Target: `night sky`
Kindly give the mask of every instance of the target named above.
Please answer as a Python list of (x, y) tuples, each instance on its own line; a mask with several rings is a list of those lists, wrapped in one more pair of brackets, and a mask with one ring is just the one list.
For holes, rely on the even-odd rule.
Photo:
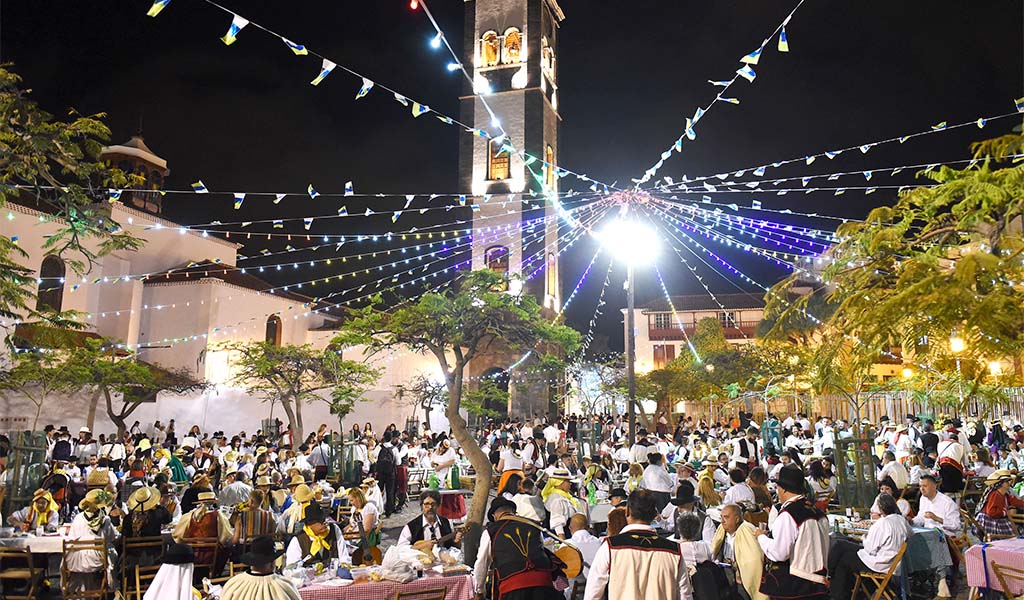
[[(228, 48), (220, 40), (231, 18), (201, 0), (174, 0), (156, 19), (145, 16), (151, 0), (110, 0), (106, 2), (7, 0), (0, 3), (0, 52), (47, 110), (61, 115), (71, 106), (83, 113), (107, 112), (115, 143), (125, 140), (141, 126), (148, 145), (170, 163), (169, 189), (182, 189), (201, 178), (211, 190), (302, 192), (310, 182), (322, 192), (341, 192), (349, 179), (359, 192), (438, 194), (457, 192), (458, 129), (429, 118), (415, 119), (383, 91), (354, 102), (360, 80), (337, 70), (318, 87), (308, 85), (319, 69), (319, 58), (294, 56), (280, 41), (249, 25)], [(778, 54), (772, 41), (759, 62), (755, 84), (739, 81), (730, 91), (742, 104), (717, 104), (699, 124), (697, 140), (669, 160), (659, 174), (679, 178), (732, 170), (917, 132), (943, 121), (953, 124), (1011, 112), (1022, 92), (1022, 3), (1002, 0), (980, 3), (807, 0), (787, 27), (791, 53)], [(590, 1), (560, 0), (567, 17), (561, 28), (559, 56), (560, 165), (608, 183), (639, 177), (682, 132), (683, 119), (718, 93), (706, 80), (731, 79), (739, 58), (757, 47), (795, 5), (795, 1), (696, 2), (687, 0)], [(434, 31), (421, 11), (411, 11), (406, 0), (355, 2), (234, 2), (225, 6), (444, 113), (457, 117), (460, 77), (445, 70), (449, 57), (427, 45)], [(1017, 120), (1012, 118), (879, 148), (768, 172), (783, 177), (965, 159), (969, 142), (1007, 133)], [(869, 196), (858, 192), (775, 195), (724, 194), (715, 201), (745, 204), (759, 198), (764, 206), (858, 218), (893, 195), (882, 191)], [(166, 196), (167, 216), (186, 224), (243, 220), (227, 196)], [(280, 205), (247, 199), (244, 219), (324, 214), (339, 203), (293, 196)], [(593, 313), (607, 263), (601, 259), (568, 313), (569, 323), (584, 328)], [(622, 271), (613, 277), (599, 331), (621, 344)], [(673, 294), (702, 290), (667, 248), (658, 263)], [(314, 234), (386, 232), (388, 218), (338, 220), (315, 226)], [(430, 4), (450, 40), (461, 41), (463, 0), (435, 0)], [(588, 241), (563, 255), (563, 290), (570, 291), (595, 250)], [(772, 284), (786, 272), (757, 258), (720, 252), (760, 283)], [(692, 261), (714, 291), (755, 289)], [(366, 198), (348, 201), (349, 212), (400, 208), (404, 200)], [(648, 270), (639, 275), (638, 302), (662, 296)], [(786, 222), (830, 227), (834, 222), (787, 217)], [(561, 180), (562, 189), (586, 190), (587, 185), (568, 177)], [(271, 281), (282, 283), (312, 278), (307, 271)], [(893, 183), (879, 176), (872, 184)]]

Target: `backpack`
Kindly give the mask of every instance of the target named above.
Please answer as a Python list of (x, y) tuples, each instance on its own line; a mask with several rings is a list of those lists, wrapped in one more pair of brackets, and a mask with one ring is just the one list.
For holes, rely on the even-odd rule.
[(389, 476), (395, 474), (397, 465), (393, 453), (392, 448), (388, 446), (383, 446), (379, 452), (377, 460), (375, 464), (376, 468), (376, 472), (378, 476)]
[(694, 600), (741, 600), (741, 596), (736, 588), (735, 579), (730, 580), (723, 567), (712, 561), (704, 561), (696, 564), (696, 570), (691, 576), (691, 583)]

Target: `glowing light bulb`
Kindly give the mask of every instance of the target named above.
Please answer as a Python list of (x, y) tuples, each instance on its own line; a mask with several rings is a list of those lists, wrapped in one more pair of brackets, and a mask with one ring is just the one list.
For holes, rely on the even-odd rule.
[(419, 4), (418, 0), (411, 0), (409, 5), (412, 10), (416, 10), (418, 8)]
[(440, 48), (441, 44), (442, 36), (441, 32), (438, 32), (430, 42), (430, 46), (435, 49)]
[(454, 63), (449, 63), (447, 66), (448, 71), (453, 72), (458, 70), (461, 68), (461, 64), (453, 62)]

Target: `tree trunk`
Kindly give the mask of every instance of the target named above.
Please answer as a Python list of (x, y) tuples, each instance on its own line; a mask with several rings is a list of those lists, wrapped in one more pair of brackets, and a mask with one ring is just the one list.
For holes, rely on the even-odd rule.
[(293, 449), (297, 449), (300, 444), (304, 443), (303, 434), (300, 425), (297, 423), (293, 407), (291, 398), (283, 398), (281, 403), (288, 419), (292, 435)]
[(424, 423), (425, 422), (428, 428), (430, 427), (430, 419), (431, 409), (430, 404), (429, 404), (424, 405), (425, 419)]
[(302, 401), (296, 398), (294, 401), (294, 410), (295, 422), (300, 440), (303, 436), (304, 432), (304, 428), (302, 414)]
[(97, 388), (93, 393), (90, 401), (86, 425), (91, 430), (95, 430), (95, 418), (99, 397), (101, 392)]
[(473, 498), (468, 509), (466, 524), (467, 528), (463, 543), (466, 564), (474, 564), (482, 532), (482, 527), (490, 492), (492, 477), (492, 466), (488, 457), (482, 450), (469, 431), (466, 422), (459, 413), (463, 383), (464, 365), (457, 365), (452, 373), (448, 378), (449, 400), (445, 413), (448, 419), (452, 433), (474, 468), (476, 475)]
[(45, 396), (43, 396), (43, 399), (36, 403), (37, 408), (31, 430), (34, 431), (37, 429), (39, 420), (41, 413), (43, 405), (43, 401), (45, 400)]
[(105, 403), (108, 416), (117, 427), (118, 431), (118, 440), (123, 440), (127, 429), (124, 419), (118, 414), (114, 412), (113, 408), (111, 395), (109, 389), (104, 388), (102, 392), (105, 398)]

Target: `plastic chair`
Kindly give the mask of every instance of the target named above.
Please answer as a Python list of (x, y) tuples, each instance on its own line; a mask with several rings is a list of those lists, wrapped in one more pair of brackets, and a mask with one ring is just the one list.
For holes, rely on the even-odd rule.
[(874, 594), (871, 596), (871, 600), (880, 600), (884, 597), (887, 600), (894, 600), (899, 595), (898, 591), (889, 590), (889, 584), (897, 568), (899, 568), (901, 560), (907, 548), (907, 544), (905, 541), (901, 546), (892, 563), (888, 571), (884, 573), (867, 572), (863, 571), (857, 573), (851, 599), (857, 599), (859, 590), (863, 586), (866, 594), (868, 591), (867, 585), (869, 581), (876, 586)]
[[(37, 589), (45, 574), (45, 568), (35, 567), (33, 555), (27, 548), (0, 548), (0, 564), (4, 567), (0, 572), (0, 582), (4, 587), (4, 598), (12, 600), (31, 600), (36, 598)], [(25, 595), (15, 595), (8, 592), (8, 581), (16, 582), (21, 580), (27, 588)], [(9, 567), (11, 562), (26, 565), (23, 567), (19, 566)]]

